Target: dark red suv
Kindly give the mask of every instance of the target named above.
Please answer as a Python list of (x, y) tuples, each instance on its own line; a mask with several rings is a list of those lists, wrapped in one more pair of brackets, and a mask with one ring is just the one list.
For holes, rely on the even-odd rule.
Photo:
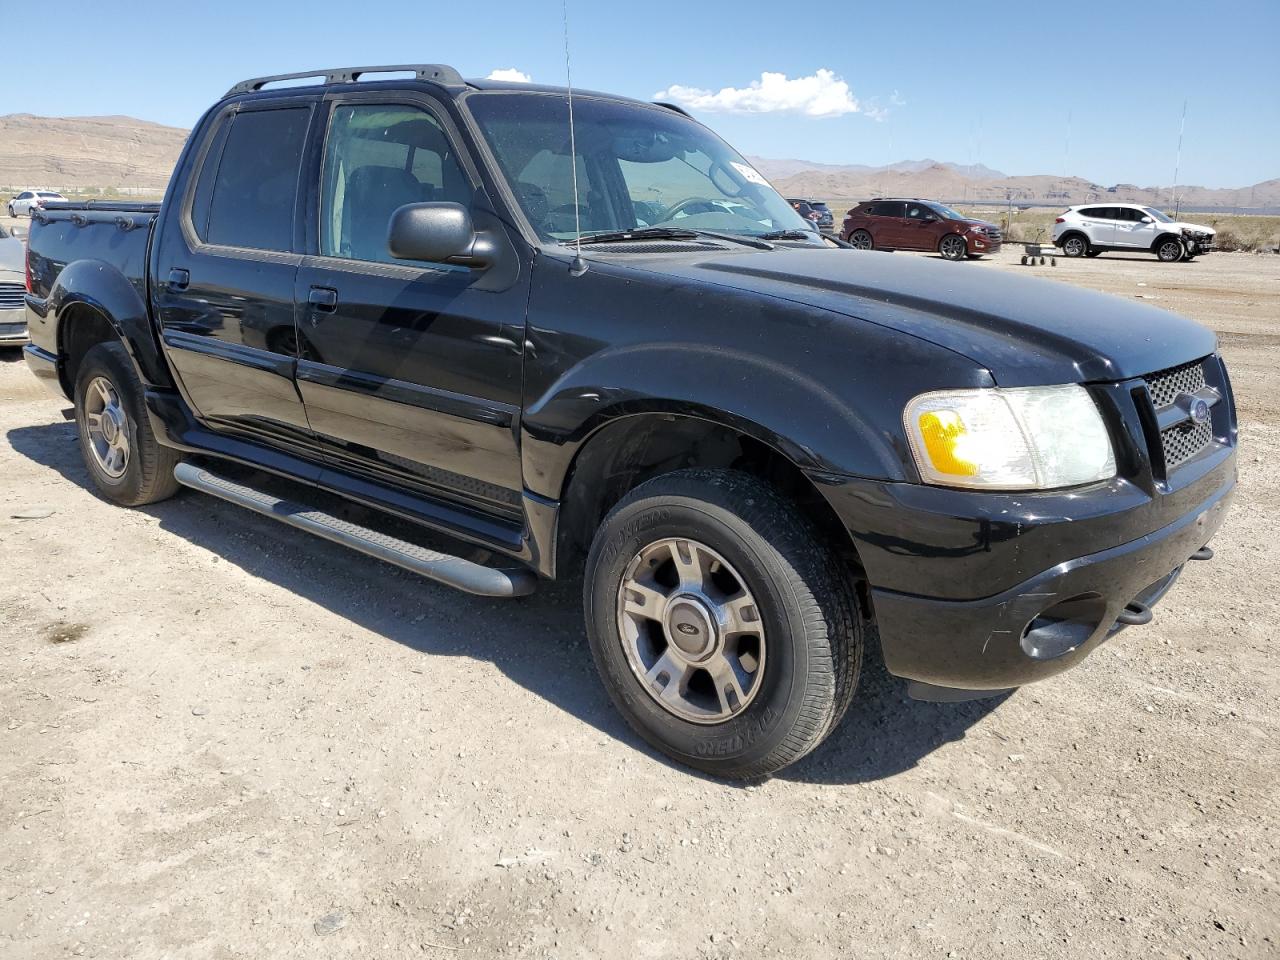
[(935, 251), (948, 260), (961, 260), (998, 252), (1003, 240), (1000, 228), (995, 224), (969, 218), (938, 202), (916, 199), (895, 199), (877, 198), (862, 203), (848, 212), (841, 231), (841, 237), (858, 249), (906, 250)]

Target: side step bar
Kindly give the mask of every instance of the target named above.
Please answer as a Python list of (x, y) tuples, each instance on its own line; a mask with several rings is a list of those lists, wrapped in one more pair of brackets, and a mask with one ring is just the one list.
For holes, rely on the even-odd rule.
[(492, 597), (527, 596), (535, 591), (537, 577), (531, 570), (494, 568), (419, 546), (222, 477), (194, 464), (183, 462), (175, 466), (174, 477), (182, 485), (214, 496), (365, 554), (385, 561), (437, 582), (477, 595)]

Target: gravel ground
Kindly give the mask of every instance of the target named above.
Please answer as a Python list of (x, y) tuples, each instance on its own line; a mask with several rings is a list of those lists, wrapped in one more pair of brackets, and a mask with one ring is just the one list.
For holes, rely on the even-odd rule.
[(1280, 955), (1280, 842), (1275, 794), (1280, 763), (1280, 655), (1277, 651), (1280, 483), (1268, 467), (1280, 459), (1280, 258), (1222, 254), (1178, 266), (1131, 256), (1021, 268), (1015, 251), (958, 269), (1022, 270), (1156, 302), (1219, 330), (1241, 405), (1241, 491), (1209, 563), (1193, 564), (1148, 627), (1130, 629), (1070, 673), (995, 701), (943, 706), (907, 701), (902, 684), (873, 669), (841, 729), (815, 754), (768, 783), (727, 786), (670, 765), (627, 732), (597, 684), (582, 632), (578, 584), (555, 584), (527, 601), (485, 601), (454, 593), (194, 493), (137, 512), (114, 508), (90, 493), (70, 425), (11, 351), (0, 362), (0, 944), (2, 958), (428, 957), (939, 958), (1263, 957)]

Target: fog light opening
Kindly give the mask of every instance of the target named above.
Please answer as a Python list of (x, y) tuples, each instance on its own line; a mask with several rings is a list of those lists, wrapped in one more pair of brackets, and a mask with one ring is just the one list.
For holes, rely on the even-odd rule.
[(1070, 653), (1088, 641), (1101, 625), (1106, 614), (1106, 602), (1098, 593), (1087, 593), (1072, 597), (1049, 607), (1027, 624), (1020, 641), (1021, 648), (1026, 655), (1038, 660), (1051, 660)]

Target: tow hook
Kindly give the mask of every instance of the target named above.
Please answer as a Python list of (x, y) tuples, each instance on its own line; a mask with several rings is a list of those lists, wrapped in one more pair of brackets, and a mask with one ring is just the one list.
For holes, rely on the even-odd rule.
[(1131, 601), (1117, 618), (1117, 622), (1131, 626), (1145, 625), (1153, 620), (1153, 612), (1151, 607), (1137, 601)]

